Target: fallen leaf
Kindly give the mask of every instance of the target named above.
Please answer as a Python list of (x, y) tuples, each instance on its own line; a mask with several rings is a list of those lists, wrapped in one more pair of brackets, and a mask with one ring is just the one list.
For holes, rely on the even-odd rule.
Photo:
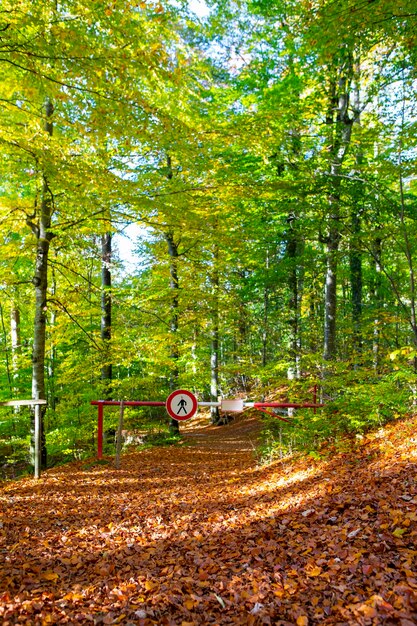
[(215, 597), (222, 607), (222, 608), (226, 608), (226, 605), (222, 597), (214, 593)]
[(306, 569), (306, 572), (309, 577), (319, 577), (322, 572), (322, 568), (318, 566), (314, 566), (314, 567)]
[(56, 581), (59, 577), (59, 575), (55, 572), (48, 570), (42, 574), (42, 578), (45, 580), (52, 581)]

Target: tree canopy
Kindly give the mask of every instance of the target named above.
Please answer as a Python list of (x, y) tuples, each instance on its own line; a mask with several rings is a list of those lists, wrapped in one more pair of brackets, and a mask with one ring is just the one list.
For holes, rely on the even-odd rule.
[[(385, 417), (408, 411), (415, 401), (417, 357), (416, 228), (416, 9), (412, 0), (355, 0), (209, 2), (202, 18), (181, 2), (4, 1), (0, 10), (0, 150), (3, 167), (0, 185), (1, 288), (0, 397), (47, 397), (48, 407), (44, 416), (46, 445), (75, 450), (86, 446), (94, 417), (88, 401), (106, 396), (118, 399), (164, 399), (173, 387), (188, 387), (204, 399), (237, 394), (253, 397), (284, 386), (297, 397), (319, 381), (327, 398), (336, 404), (378, 395)], [(339, 428), (364, 428), (380, 418), (379, 411), (353, 416), (348, 409)], [(21, 437), (26, 418), (15, 414), (1, 424), (0, 436)], [(134, 264), (126, 264), (123, 234), (136, 227)]]

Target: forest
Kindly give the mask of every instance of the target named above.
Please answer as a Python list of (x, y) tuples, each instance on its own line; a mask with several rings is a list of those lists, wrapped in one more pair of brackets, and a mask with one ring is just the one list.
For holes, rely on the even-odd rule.
[[(47, 399), (42, 411), (44, 465), (90, 456), (96, 444), (96, 410), (89, 402), (100, 399), (163, 401), (173, 389), (187, 388), (204, 401), (231, 398), (307, 401), (317, 384), (324, 410), (295, 414), (296, 429), (273, 418), (265, 421), (261, 454), (267, 459), (349, 433), (359, 434), (413, 413), (417, 402), (417, 116), (417, 16), (415, 0), (213, 0), (197, 3), (174, 0), (3, 0), (0, 9), (0, 238), (0, 399)], [(32, 419), (28, 408), (0, 408), (0, 463), (4, 469), (27, 460)], [(129, 410), (127, 426), (169, 436), (166, 411)], [(117, 412), (106, 411), (106, 428), (115, 427)], [(211, 409), (214, 425), (221, 419), (217, 409)]]

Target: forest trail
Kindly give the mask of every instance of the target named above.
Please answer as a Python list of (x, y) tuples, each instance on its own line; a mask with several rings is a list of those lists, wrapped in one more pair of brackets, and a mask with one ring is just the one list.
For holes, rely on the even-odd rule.
[(120, 471), (109, 465), (77, 463), (47, 471), (40, 480), (26, 479), (0, 486), (0, 620), (2, 624), (115, 624), (134, 625), (263, 624), (289, 625), (396, 624), (410, 626), (417, 624), (417, 456), (416, 419), (393, 424), (364, 438), (347, 441), (345, 447), (325, 449), (319, 461), (308, 457), (278, 461), (267, 467), (257, 466), (254, 451), (260, 426), (254, 418), (244, 418), (223, 427), (185, 428), (183, 445), (149, 449), (124, 455)]

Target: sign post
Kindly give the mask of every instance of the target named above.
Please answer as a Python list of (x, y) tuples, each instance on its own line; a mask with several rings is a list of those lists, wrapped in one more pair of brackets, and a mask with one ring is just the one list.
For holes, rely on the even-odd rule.
[(15, 407), (20, 406), (35, 406), (34, 417), (34, 475), (36, 479), (40, 479), (41, 469), (41, 448), (42, 444), (41, 437), (41, 411), (40, 406), (48, 404), (45, 399), (33, 399), (29, 400), (18, 400), (4, 401), (0, 402), (0, 406), (11, 406)]
[(41, 454), (41, 410), (39, 404), (35, 404), (34, 430), (34, 476), (37, 480), (40, 478)]
[(196, 397), (190, 392), (186, 390), (178, 389), (180, 390), (173, 391), (168, 397), (166, 401), (166, 409), (170, 417), (178, 421), (183, 421), (191, 418), (196, 414), (198, 407), (198, 402)]

